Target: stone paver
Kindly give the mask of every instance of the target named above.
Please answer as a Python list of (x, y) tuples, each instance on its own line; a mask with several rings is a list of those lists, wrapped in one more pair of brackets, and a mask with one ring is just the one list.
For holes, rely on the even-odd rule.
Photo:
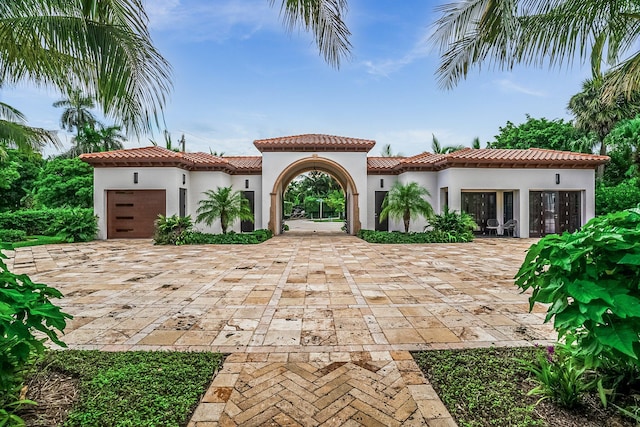
[(100, 241), (83, 244), (26, 247), (9, 254), (8, 266), (15, 272), (30, 274), (34, 280), (54, 286), (66, 296), (58, 303), (73, 316), (63, 339), (71, 348), (121, 351), (167, 349), (231, 353), (193, 417), (190, 425), (455, 425), (409, 355), (410, 350), (546, 344), (554, 338), (552, 327), (543, 324), (544, 307), (528, 313), (528, 295), (519, 293), (512, 280), (532, 240), (512, 239), (480, 239), (470, 244), (407, 245), (372, 245), (348, 235), (300, 234), (291, 233), (251, 246), (154, 246), (148, 241)]

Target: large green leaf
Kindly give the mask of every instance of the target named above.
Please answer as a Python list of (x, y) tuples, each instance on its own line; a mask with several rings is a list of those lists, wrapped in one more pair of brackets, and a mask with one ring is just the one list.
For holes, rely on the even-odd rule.
[(635, 265), (640, 266), (640, 253), (627, 253), (622, 257), (618, 263), (620, 264)]
[(613, 304), (613, 300), (610, 294), (607, 290), (592, 282), (584, 280), (576, 280), (568, 285), (567, 290), (570, 296), (571, 296), (581, 303), (588, 303), (595, 299), (601, 299), (610, 304)]
[(614, 296), (614, 303), (613, 314), (614, 314), (623, 318), (632, 317), (640, 317), (640, 299), (637, 298), (630, 295), (623, 294)]
[(615, 349), (624, 354), (629, 356), (637, 361), (638, 358), (633, 349), (633, 344), (639, 341), (638, 335), (629, 324), (612, 325), (597, 327), (594, 331), (596, 338), (604, 345)]

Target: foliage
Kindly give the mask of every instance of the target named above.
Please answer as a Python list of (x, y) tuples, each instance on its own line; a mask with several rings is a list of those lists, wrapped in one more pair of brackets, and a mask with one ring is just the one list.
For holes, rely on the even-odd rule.
[(25, 201), (33, 187), (42, 166), (43, 161), (40, 155), (35, 153), (27, 153), (17, 150), (7, 150), (7, 156), (4, 161), (0, 161), (1, 175), (5, 174), (4, 169), (13, 170), (18, 173), (18, 177), (14, 180), (10, 182), (6, 181), (8, 185), (4, 186), (0, 185), (0, 211), (9, 210), (16, 210), (24, 206)]
[(291, 216), (293, 210), (293, 206), (294, 206), (293, 202), (288, 201), (284, 200), (286, 201), (283, 201), (283, 213), (285, 217), (287, 217)]
[(93, 208), (93, 168), (88, 164), (78, 159), (54, 159), (46, 163), (34, 185), (36, 189), (36, 198), (43, 205), (49, 208), (66, 207)]
[(223, 357), (220, 353), (200, 352), (109, 352), (68, 350), (63, 352), (50, 352), (46, 360), (39, 364), (40, 369), (37, 375), (46, 375), (51, 372), (62, 372), (79, 379), (79, 400), (68, 415), (64, 426), (185, 426), (214, 374), (221, 368)]
[[(4, 103), (0, 102), (0, 159), (4, 159), (7, 155), (7, 149), (16, 149), (25, 153), (32, 154), (41, 150), (45, 145), (49, 143), (59, 148), (60, 142), (55, 133), (44, 129), (27, 126), (27, 121), (25, 116), (18, 110)], [(2, 18), (0, 14), (0, 34), (2, 34)], [(0, 44), (0, 53), (3, 47)]]
[(488, 148), (513, 149), (526, 149), (534, 147), (557, 150), (572, 151), (575, 145), (575, 142), (581, 135), (573, 126), (570, 122), (565, 122), (561, 119), (551, 120), (544, 118), (537, 119), (526, 115), (527, 120), (523, 123), (516, 125), (510, 121), (503, 127), (499, 128), (499, 134), (495, 136), (495, 141), (488, 144)]
[(468, 242), (473, 240), (473, 233), (469, 236), (468, 234), (458, 235), (452, 232), (440, 231), (428, 231), (420, 233), (416, 233), (412, 232), (408, 233), (393, 232), (369, 230), (361, 229), (358, 233), (358, 237), (370, 243), (397, 244), (424, 243), (461, 243)]
[(382, 210), (379, 217), (381, 221), (388, 217), (395, 219), (402, 219), (404, 224), (405, 232), (408, 234), (411, 217), (422, 216), (428, 219), (432, 217), (434, 213), (431, 205), (423, 197), (425, 196), (430, 197), (428, 190), (420, 186), (415, 182), (411, 182), (407, 184), (396, 182), (392, 187), (385, 197), (382, 204)]
[(272, 237), (271, 231), (266, 229), (259, 229), (249, 233), (236, 233), (232, 231), (225, 234), (213, 234), (197, 232), (190, 232), (185, 234), (180, 243), (181, 244), (256, 244), (264, 242)]
[(341, 214), (345, 212), (345, 196), (343, 190), (332, 190), (327, 196), (325, 200), (327, 206), (334, 212)]
[(464, 212), (459, 213), (455, 211), (450, 211), (447, 205), (445, 207), (444, 212), (431, 218), (427, 227), (431, 227), (436, 232), (454, 235), (457, 236), (458, 241), (472, 241), (474, 238), (473, 230), (477, 229), (477, 225), (472, 217), (468, 214)]
[(617, 185), (609, 187), (602, 185), (598, 185), (595, 192), (596, 210), (596, 215), (603, 215), (631, 208), (640, 204), (640, 178), (633, 178), (622, 182)]
[[(12, 212), (6, 212), (0, 213), (0, 229), (9, 229), (22, 230), (28, 235), (42, 235), (50, 233), (56, 234), (64, 229), (64, 222), (77, 222), (79, 228), (90, 228), (91, 224), (95, 223), (92, 209), (75, 209), (61, 208), (59, 209), (23, 210)], [(84, 224), (78, 220), (80, 217), (87, 221)], [(53, 226), (55, 223), (60, 225)]]
[(46, 236), (37, 235), (33, 236), (27, 236), (25, 240), (18, 242), (13, 243), (12, 246), (15, 250), (15, 248), (35, 246), (54, 244), (64, 243), (64, 239), (60, 237), (54, 236)]
[(14, 230), (10, 229), (6, 230), (0, 229), (0, 242), (17, 242), (26, 240), (26, 233), (21, 230)]
[(127, 139), (121, 132), (121, 127), (116, 125), (106, 126), (98, 124), (97, 127), (93, 125), (85, 124), (79, 131), (77, 136), (73, 139), (74, 145), (67, 151), (56, 158), (70, 159), (85, 153), (104, 152), (104, 151), (119, 150), (124, 148), (123, 142)]
[(531, 288), (533, 292), (529, 300), (531, 310), (536, 302), (550, 304), (545, 321), (554, 320), (554, 327), (559, 335), (559, 339), (578, 348), (576, 355), (584, 358), (588, 366), (598, 367), (604, 360), (619, 365), (630, 364), (640, 366), (638, 358), (640, 351), (640, 290), (638, 286), (640, 274), (640, 207), (594, 218), (574, 234), (548, 235), (532, 246), (516, 276), (516, 285), (525, 291)]
[[(43, 343), (47, 338), (64, 348), (65, 344), (58, 338), (58, 333), (63, 332), (66, 325), (66, 319), (72, 318), (51, 302), (52, 298), (61, 298), (62, 294), (55, 289), (43, 284), (34, 283), (27, 275), (20, 275), (10, 272), (2, 259), (7, 259), (5, 255), (0, 251), (0, 406), (5, 412), (2, 416), (9, 420), (10, 414), (7, 408), (16, 406), (22, 400), (19, 396), (22, 382), (21, 372), (31, 356), (44, 353), (45, 349)], [(0, 249), (11, 249), (8, 245), (0, 244)]]
[(185, 237), (191, 230), (193, 226), (192, 221), (190, 216), (182, 217), (175, 215), (168, 217), (159, 214), (154, 223), (155, 228), (154, 237), (154, 244), (161, 245), (177, 245), (182, 244)]
[(554, 346), (549, 346), (545, 350), (537, 349), (535, 363), (528, 360), (520, 360), (526, 370), (532, 374), (538, 385), (527, 394), (542, 396), (540, 400), (549, 399), (566, 408), (574, 408), (579, 404), (583, 394), (595, 387), (595, 380), (586, 380), (587, 367), (580, 363), (573, 355), (573, 351), (569, 346), (558, 344)]
[(95, 108), (95, 102), (92, 96), (86, 95), (79, 89), (76, 88), (71, 90), (66, 98), (57, 101), (53, 103), (53, 107), (58, 108), (65, 107), (60, 120), (61, 128), (71, 132), (75, 129), (77, 136), (85, 126), (92, 127), (98, 122), (92, 112), (89, 110)]
[(0, 12), (0, 55), (3, 59), (3, 85), (13, 85), (27, 81), (40, 86), (48, 86), (67, 93), (76, 88), (85, 89), (100, 104), (106, 116), (118, 118), (129, 132), (140, 133), (146, 131), (158, 118), (158, 113), (162, 110), (171, 87), (169, 64), (153, 46), (147, 26), (148, 18), (140, 0), (105, 1), (65, 1), (33, 0), (26, 2), (4, 2)]
[(226, 234), (228, 228), (236, 219), (254, 221), (253, 214), (250, 208), (249, 202), (244, 196), (241, 191), (234, 191), (231, 185), (227, 187), (217, 187), (217, 190), (207, 190), (203, 194), (207, 197), (199, 201), (198, 214), (196, 222), (202, 222), (210, 226), (215, 221), (219, 219), (221, 224), (222, 233)]
[(91, 209), (81, 209), (76, 208), (72, 209), (60, 210), (61, 215), (58, 215), (48, 229), (46, 234), (60, 237), (65, 241), (69, 243), (76, 242), (87, 242), (95, 239), (98, 230), (97, 225), (97, 218)]
[(448, 146), (442, 146), (438, 139), (432, 133), (432, 144), (431, 149), (434, 154), (446, 154), (461, 150), (467, 147), (462, 145)]
[(639, 176), (640, 166), (640, 116), (636, 118), (620, 122), (605, 138), (605, 142), (609, 149), (608, 155), (611, 159), (606, 168), (603, 178), (602, 183), (608, 186), (614, 186), (626, 179)]
[(534, 357), (532, 348), (490, 348), (486, 349), (427, 351), (414, 354), (417, 363), (437, 392), (440, 398), (460, 426), (474, 427), (495, 426), (542, 426), (546, 424), (535, 415), (533, 409), (520, 385), (527, 377), (527, 373), (514, 359), (530, 359)]
[(508, 70), (518, 64), (559, 66), (590, 61), (593, 77), (602, 77), (602, 64), (606, 64), (610, 69), (604, 93), (612, 98), (621, 93), (629, 95), (640, 89), (640, 52), (629, 52), (631, 47), (636, 47), (640, 32), (637, 22), (637, 6), (635, 2), (614, 2), (602, 0), (530, 1), (524, 0), (470, 0), (454, 2), (440, 7), (441, 16), (436, 22), (432, 38), (442, 54), (438, 73), (441, 86), (451, 87), (464, 78), (474, 65), (488, 64)]

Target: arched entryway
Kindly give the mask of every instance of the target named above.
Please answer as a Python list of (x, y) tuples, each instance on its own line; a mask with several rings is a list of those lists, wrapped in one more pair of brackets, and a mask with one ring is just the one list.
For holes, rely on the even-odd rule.
[(268, 227), (275, 234), (280, 234), (283, 220), (282, 203), (281, 203), (284, 191), (289, 184), (294, 178), (303, 173), (314, 170), (324, 172), (334, 177), (342, 187), (344, 191), (346, 200), (345, 207), (345, 212), (347, 220), (347, 233), (351, 234), (355, 234), (361, 229), (359, 206), (359, 194), (354, 180), (347, 170), (337, 162), (333, 160), (313, 155), (313, 156), (300, 159), (292, 163), (283, 170), (275, 181), (273, 188), (270, 194), (270, 211)]

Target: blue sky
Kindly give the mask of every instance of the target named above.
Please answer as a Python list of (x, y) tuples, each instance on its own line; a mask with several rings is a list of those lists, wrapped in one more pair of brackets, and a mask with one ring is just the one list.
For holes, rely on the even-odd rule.
[[(271, 8), (267, 0), (146, 0), (154, 43), (174, 68), (174, 89), (166, 109), (166, 125), (176, 142), (184, 132), (188, 151), (221, 151), (231, 155), (259, 155), (252, 143), (255, 139), (310, 133), (322, 133), (376, 140), (378, 144), (369, 154), (377, 156), (384, 144), (391, 144), (393, 151), (411, 155), (430, 150), (432, 133), (445, 145), (469, 145), (476, 135), (484, 143), (491, 140), (507, 122), (523, 123), (526, 116), (570, 119), (565, 107), (569, 98), (580, 90), (581, 82), (590, 75), (587, 68), (576, 66), (570, 70), (519, 68), (509, 71), (474, 69), (468, 78), (451, 91), (438, 88), (435, 72), (439, 61), (438, 53), (426, 42), (437, 15), (435, 7), (443, 1), (405, 0), (350, 0), (347, 21), (352, 34), (353, 57), (337, 70), (327, 65), (319, 55), (310, 35), (300, 32), (287, 33), (281, 23), (278, 6)], [(4, 88), (2, 100), (24, 112), (32, 125), (58, 130), (61, 111), (50, 106), (61, 96), (51, 90), (23, 86), (13, 89)], [(127, 141), (126, 147), (148, 146), (150, 141), (144, 139)], [(70, 135), (61, 130), (58, 135), (70, 146)], [(162, 136), (157, 131), (154, 138), (162, 144)], [(47, 154), (57, 152), (49, 148)]]

